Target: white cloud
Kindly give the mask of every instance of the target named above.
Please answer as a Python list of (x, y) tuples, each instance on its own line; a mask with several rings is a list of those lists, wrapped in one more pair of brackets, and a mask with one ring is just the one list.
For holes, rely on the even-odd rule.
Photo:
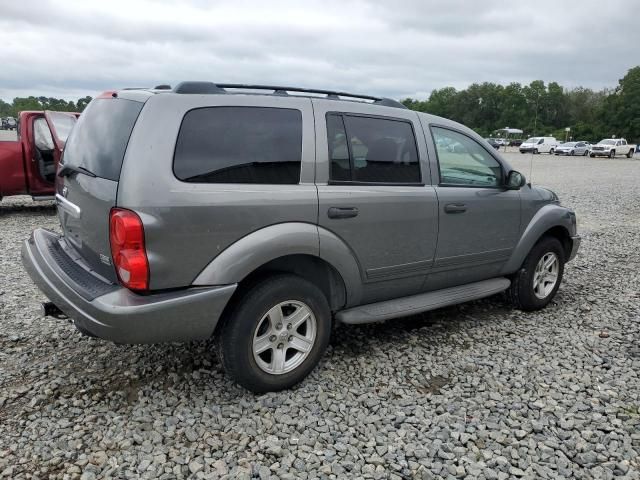
[(640, 3), (635, 0), (610, 0), (605, 7), (596, 0), (480, 1), (439, 1), (411, 0), (388, 2), (335, 0), (323, 1), (182, 1), (113, 0), (109, 2), (70, 0), (63, 2), (26, 0), (0, 3), (0, 29), (4, 41), (0, 51), (0, 98), (37, 94), (73, 98), (125, 86), (149, 86), (189, 79), (247, 83), (268, 83), (335, 89), (395, 97), (426, 97), (432, 89), (451, 85), (460, 88), (474, 82), (489, 81), (504, 83), (541, 79), (569, 86), (583, 85), (598, 88), (615, 85), (628, 68), (640, 64)]

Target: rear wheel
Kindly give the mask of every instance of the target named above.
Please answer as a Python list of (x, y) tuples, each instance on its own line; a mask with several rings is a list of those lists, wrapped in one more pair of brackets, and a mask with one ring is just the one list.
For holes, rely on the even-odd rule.
[(555, 296), (560, 285), (563, 276), (565, 259), (562, 245), (557, 238), (545, 236), (534, 246), (525, 260), (520, 270), (514, 275), (509, 292), (514, 307), (527, 311), (538, 310), (545, 307)]
[(585, 149), (584, 154), (583, 152), (583, 156), (587, 156), (589, 153), (589, 151)]
[(555, 151), (554, 148), (551, 148), (549, 151), (549, 155), (553, 155)]
[(592, 158), (595, 158), (595, 154), (591, 153), (588, 155)]
[(634, 152), (632, 151), (634, 150), (629, 150), (628, 155), (627, 153), (627, 158), (632, 158)]
[(222, 364), (227, 374), (242, 386), (256, 393), (286, 389), (296, 384), (306, 377), (318, 363), (328, 345), (331, 328), (331, 313), (325, 296), (317, 287), (303, 278), (292, 275), (280, 274), (267, 278), (253, 285), (235, 302), (224, 323), (217, 342)]

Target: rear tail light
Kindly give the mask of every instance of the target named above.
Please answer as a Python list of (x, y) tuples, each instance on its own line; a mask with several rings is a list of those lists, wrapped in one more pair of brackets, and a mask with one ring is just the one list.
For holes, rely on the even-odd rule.
[(138, 215), (132, 211), (119, 208), (112, 208), (110, 214), (110, 239), (112, 258), (120, 283), (129, 289), (138, 291), (147, 290), (149, 281), (149, 268), (144, 241), (144, 230), (142, 222)]

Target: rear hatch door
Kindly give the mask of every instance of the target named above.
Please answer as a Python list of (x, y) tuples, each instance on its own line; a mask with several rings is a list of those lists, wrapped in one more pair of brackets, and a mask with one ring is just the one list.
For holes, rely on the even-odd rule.
[(109, 237), (109, 216), (111, 208), (116, 205), (118, 183), (123, 160), (131, 132), (143, 106), (141, 102), (117, 98), (110, 95), (103, 95), (90, 103), (70, 131), (56, 178), (56, 198), (61, 226), (67, 243), (76, 250), (90, 269), (112, 282), (117, 282), (117, 275), (112, 264)]

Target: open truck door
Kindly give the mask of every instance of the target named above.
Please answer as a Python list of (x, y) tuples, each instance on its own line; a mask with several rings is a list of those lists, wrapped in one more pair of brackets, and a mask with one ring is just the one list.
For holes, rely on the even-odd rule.
[(27, 189), (25, 177), (25, 169), (23, 157), (23, 151), (21, 142), (17, 140), (12, 140), (8, 141), (0, 141), (0, 199), (5, 196), (27, 193)]

